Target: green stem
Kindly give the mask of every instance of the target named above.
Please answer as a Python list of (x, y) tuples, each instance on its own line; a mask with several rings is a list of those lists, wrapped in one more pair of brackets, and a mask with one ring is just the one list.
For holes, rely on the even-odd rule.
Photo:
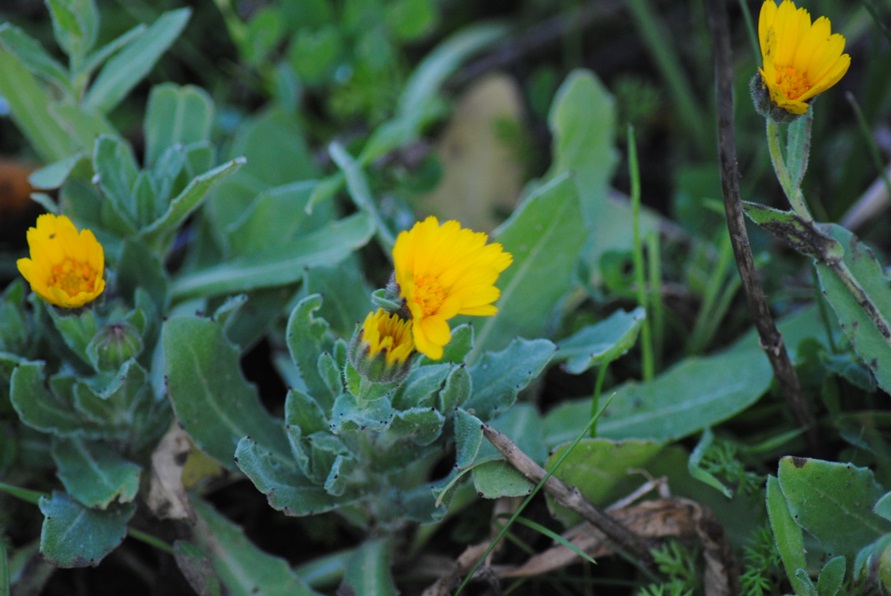
[(591, 413), (592, 419), (590, 426), (590, 438), (596, 438), (596, 422), (600, 408), (599, 402), (602, 389), (608, 367), (611, 362), (610, 360), (606, 360), (601, 364), (596, 381), (592, 401)]
[(171, 555), (174, 555), (174, 549), (166, 542), (154, 536), (134, 528), (129, 528), (128, 531), (129, 536), (144, 543), (154, 547), (161, 551)]
[(4, 544), (0, 541), (0, 596), (10, 596), (10, 579), (7, 549)]
[(26, 489), (0, 482), (0, 491), (5, 492), (12, 496), (35, 505), (39, 504), (39, 498), (49, 496), (43, 493)]
[(649, 288), (650, 311), (652, 312), (652, 317), (648, 316), (652, 321), (652, 325), (654, 356), (654, 367), (661, 370), (662, 351), (664, 345), (665, 325), (665, 312), (662, 297), (661, 281), (662, 277), (661, 263), (660, 237), (658, 232), (651, 232), (646, 239), (647, 244)]
[(781, 147), (779, 127), (777, 123), (767, 117), (766, 122), (766, 133), (770, 155), (774, 170), (783, 190), (787, 197), (793, 210), (803, 219), (808, 222), (814, 221), (808, 209), (799, 186), (794, 184), (786, 166)]
[(631, 195), (633, 238), (633, 257), (637, 302), (647, 313), (647, 318), (643, 321), (641, 329), (642, 375), (644, 381), (651, 381), (654, 376), (654, 363), (650, 316), (648, 302), (643, 255), (643, 247), (640, 234), (640, 209), (641, 197), (639, 169), (633, 127), (629, 124), (627, 134), (629, 167), (631, 182)]

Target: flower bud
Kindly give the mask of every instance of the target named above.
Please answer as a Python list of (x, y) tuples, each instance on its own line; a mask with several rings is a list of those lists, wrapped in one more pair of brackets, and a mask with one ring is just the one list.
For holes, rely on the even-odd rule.
[(382, 308), (368, 314), (362, 326), (357, 326), (348, 348), (348, 359), (350, 363), (363, 378), (373, 383), (386, 384), (399, 382), (407, 375), (412, 363), (414, 353), (414, 345), (412, 337), (411, 322), (400, 318), (397, 314), (389, 313)]
[(138, 356), (143, 351), (143, 342), (138, 330), (128, 322), (116, 322), (104, 325), (93, 338), (87, 348), (87, 353), (92, 363), (98, 370), (111, 371), (117, 370), (128, 359)]

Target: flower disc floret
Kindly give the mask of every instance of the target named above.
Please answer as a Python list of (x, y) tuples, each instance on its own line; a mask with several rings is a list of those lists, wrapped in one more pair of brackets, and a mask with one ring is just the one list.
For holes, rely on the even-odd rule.
[(761, 80), (768, 93), (772, 104), (789, 113), (799, 115), (806, 113), (809, 106), (808, 102), (837, 83), (847, 71), (850, 65), (850, 56), (843, 53), (845, 42), (843, 35), (831, 33), (831, 22), (825, 17), (821, 17), (812, 23), (810, 15), (804, 8), (797, 8), (791, 0), (785, 0), (778, 6), (774, 0), (766, 0), (762, 6), (759, 19), (759, 35), (762, 57)]
[(105, 289), (103, 248), (91, 231), (86, 229), (79, 232), (69, 218), (63, 215), (44, 214), (38, 217), (36, 225), (28, 230), (27, 237), (31, 257), (17, 260), (18, 269), (36, 294), (49, 303), (65, 308), (77, 308), (97, 298)]
[(447, 221), (441, 225), (436, 217), (430, 216), (410, 229), (399, 234), (393, 249), (395, 280), (413, 322), (412, 329), (416, 350), (435, 360), (442, 357), (444, 346), (450, 341), (450, 328), (447, 321), (457, 315), (490, 316), (498, 312), (494, 304), (501, 292), (495, 285), (498, 275), (512, 263), (512, 256), (498, 243), (487, 244), (488, 235), (464, 228), (456, 221)]

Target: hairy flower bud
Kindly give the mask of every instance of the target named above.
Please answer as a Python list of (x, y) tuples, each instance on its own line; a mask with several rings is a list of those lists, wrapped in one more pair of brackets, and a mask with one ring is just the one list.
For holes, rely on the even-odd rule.
[(411, 328), (412, 323), (382, 309), (368, 314), (362, 326), (357, 326), (348, 348), (348, 360), (363, 378), (373, 383), (395, 383), (401, 381), (408, 373), (413, 359), (414, 351)]

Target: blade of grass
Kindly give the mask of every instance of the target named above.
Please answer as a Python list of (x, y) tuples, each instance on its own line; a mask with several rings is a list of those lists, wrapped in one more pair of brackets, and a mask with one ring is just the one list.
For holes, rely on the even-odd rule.
[(649, 319), (648, 296), (645, 280), (645, 270), (643, 258), (643, 247), (640, 234), (640, 217), (641, 197), (639, 167), (633, 126), (629, 125), (627, 132), (629, 171), (631, 182), (631, 198), (633, 229), (633, 256), (637, 303), (647, 312), (648, 316), (643, 320), (641, 330), (642, 374), (644, 381), (651, 381), (654, 376), (654, 366), (651, 324)]
[(871, 159), (885, 185), (888, 196), (891, 196), (891, 181), (888, 176), (886, 168), (877, 145), (872, 135), (867, 121), (854, 95), (850, 92), (845, 92), (846, 99), (851, 106), (857, 120)]
[(660, 236), (657, 231), (646, 236), (647, 249), (648, 283), (650, 294), (649, 300), (650, 308), (646, 318), (652, 321), (652, 338), (654, 366), (657, 370), (661, 368), (662, 352), (664, 344), (665, 328), (665, 313), (662, 295), (662, 282)]
[(557, 543), (572, 551), (578, 556), (584, 560), (592, 564), (596, 564), (596, 561), (589, 555), (570, 541), (548, 528), (529, 519), (522, 517), (517, 517), (515, 522), (525, 526), (542, 534)]

